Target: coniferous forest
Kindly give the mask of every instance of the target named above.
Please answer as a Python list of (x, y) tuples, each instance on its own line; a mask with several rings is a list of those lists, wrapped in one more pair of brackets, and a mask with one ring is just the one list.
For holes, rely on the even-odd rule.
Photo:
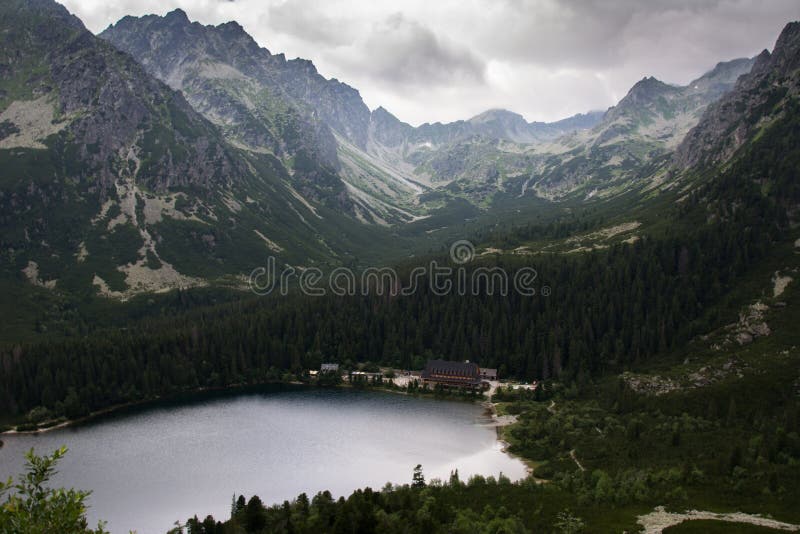
[(79, 340), (15, 346), (3, 352), (3, 411), (22, 415), (39, 406), (59, 415), (73, 416), (124, 402), (146, 399), (193, 388), (264, 382), (318, 367), (322, 361), (374, 362), (406, 369), (420, 369), (428, 357), (475, 361), (500, 369), (501, 375), (530, 380), (560, 376), (578, 379), (622, 369), (678, 347), (717, 324), (714, 307), (740, 276), (769, 249), (772, 237), (768, 230), (727, 226), (706, 230), (690, 237), (651, 238), (578, 257), (540, 257), (535, 262), (501, 259), (489, 263), (509, 270), (528, 265), (534, 266), (542, 283), (553, 289), (549, 296), (520, 295), (436, 296), (425, 283), (411, 296), (252, 298), (164, 320), (144, 320), (128, 328), (102, 332)]
[[(184, 313), (132, 321), (127, 327), (102, 330), (77, 339), (9, 346), (3, 351), (2, 404), (5, 413), (23, 415), (36, 408), (71, 417), (115, 405), (197, 388), (260, 383), (318, 367), (322, 361), (379, 363), (406, 369), (420, 369), (430, 357), (472, 361), (500, 369), (501, 375), (533, 381), (558, 377), (572, 381), (622, 370), (684, 345), (694, 336), (709, 332), (725, 319), (719, 311), (739, 279), (768, 255), (788, 227), (787, 210), (798, 197), (795, 174), (797, 127), (788, 119), (761, 140), (733, 169), (711, 178), (707, 185), (669, 211), (674, 222), (639, 240), (579, 255), (500, 256), (473, 264), (507, 269), (510, 280), (520, 267), (534, 267), (539, 294), (527, 296), (516, 293), (436, 296), (426, 278), (412, 295), (400, 295), (388, 288), (362, 296), (335, 297), (273, 296), (245, 298)], [(765, 197), (751, 178), (766, 168), (770, 171), (771, 194)], [(691, 228), (696, 217), (718, 218), (716, 224)], [(397, 270), (401, 281), (410, 280), (410, 268)], [(777, 152), (787, 154), (779, 168), (773, 167)], [(552, 290), (548, 297), (540, 293), (544, 285)]]

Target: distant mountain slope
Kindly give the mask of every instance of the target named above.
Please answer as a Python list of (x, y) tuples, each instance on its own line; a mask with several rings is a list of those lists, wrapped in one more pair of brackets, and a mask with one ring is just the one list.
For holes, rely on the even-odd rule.
[(620, 102), (605, 113), (595, 112), (576, 116), (551, 124), (528, 123), (520, 116), (504, 110), (491, 110), (469, 120), (446, 124), (424, 124), (417, 128), (404, 124), (381, 107), (373, 112), (369, 149), (389, 159), (411, 165), (416, 179), (434, 189), (466, 199), (486, 209), (498, 210), (510, 198), (534, 195), (550, 199), (560, 199), (570, 195), (578, 200), (596, 197), (614, 197), (637, 185), (657, 182), (664, 173), (667, 157), (699, 119), (706, 106), (732, 87), (737, 77), (749, 70), (754, 60), (740, 59), (718, 64), (715, 68), (684, 87), (673, 86), (649, 77), (638, 82)]
[[(637, 84), (621, 102), (604, 114), (592, 113), (549, 124), (528, 122), (518, 114), (494, 109), (465, 121), (411, 127), (381, 108), (369, 112), (355, 89), (320, 75), (309, 61), (285, 59), (262, 48), (234, 22), (212, 27), (190, 22), (181, 10), (162, 17), (126, 18), (104, 32), (105, 41), (90, 34), (77, 19), (52, 0), (11, 0), (0, 4), (0, 36), (4, 52), (0, 59), (0, 241), (3, 283), (21, 282), (37, 290), (127, 298), (135, 294), (218, 282), (241, 286), (245, 275), (271, 255), (292, 266), (353, 263), (400, 256), (441, 246), (438, 236), (463, 231), (467, 222), (476, 225), (530, 214), (544, 206), (554, 214), (562, 208), (544, 199), (613, 197), (632, 189), (668, 183), (672, 150), (713, 101), (730, 89), (738, 76), (750, 68), (751, 59), (723, 63), (685, 87), (674, 87), (648, 77)], [(708, 109), (703, 123), (693, 131), (710, 162), (726, 161), (728, 148), (717, 124), (735, 124), (736, 144), (757, 137), (763, 126), (785, 115), (783, 104), (797, 95), (797, 26), (788, 26), (771, 56), (762, 54), (752, 74), (737, 85), (737, 94)], [(702, 161), (692, 155), (680, 155), (678, 161)], [(692, 147), (684, 143), (678, 154), (692, 154)], [(137, 55), (135, 59), (106, 40)]]
[[(192, 110), (183, 98), (149, 76), (131, 59), (99, 41), (83, 28), (82, 24), (59, 5), (47, 0), (36, 0), (31, 2), (12, 1), (3, 3), (3, 46), (7, 60), (3, 66), (2, 91), (0, 95), (6, 132), (1, 146), (5, 149), (44, 148), (43, 140), (52, 135), (59, 139), (57, 148), (62, 149), (62, 157), (79, 159), (82, 166), (74, 169), (77, 178), (103, 193), (114, 187), (114, 180), (126, 165), (123, 160), (136, 161), (142, 185), (157, 191), (179, 186), (208, 188), (230, 184), (243, 170), (219, 140), (217, 132)], [(66, 143), (79, 147), (77, 154), (64, 152)], [(135, 145), (137, 149), (135, 154), (128, 150)]]
[(184, 11), (176, 10), (164, 16), (126, 17), (105, 30), (100, 36), (135, 57), (150, 73), (184, 93), (194, 108), (220, 127), (229, 141), (252, 152), (274, 154), (290, 171), (293, 187), (305, 201), (338, 209), (364, 224), (403, 225), (464, 200), (486, 211), (498, 205), (497, 198), (535, 194), (544, 198), (615, 196), (644, 181), (658, 184), (669, 155), (698, 121), (706, 107), (732, 88), (738, 76), (749, 71), (754, 60), (739, 59), (722, 63), (684, 87), (673, 86), (649, 77), (638, 82), (618, 104), (604, 113), (592, 112), (552, 123), (527, 122), (522, 116), (502, 109), (489, 110), (467, 120), (411, 126), (381, 107), (369, 112), (357, 90), (334, 79), (324, 79), (309, 60), (288, 60), (259, 46), (236, 22), (207, 27), (190, 21)]
[(401, 145), (443, 145), (462, 141), (471, 137), (481, 137), (523, 144), (531, 144), (549, 140), (574, 131), (593, 127), (602, 119), (603, 112), (589, 112), (551, 123), (537, 122), (528, 122), (520, 115), (507, 110), (499, 109), (488, 110), (469, 119), (446, 123), (427, 123), (414, 127), (402, 122), (382, 107), (373, 111), (371, 119), (372, 140), (388, 147), (395, 147)]
[(3, 169), (0, 196), (0, 242), (4, 280), (20, 280), (43, 289), (79, 294), (101, 294), (124, 298), (136, 293), (205, 284), (209, 280), (227, 275), (235, 285), (270, 254), (299, 266), (318, 261), (340, 261), (361, 234), (342, 230), (347, 221), (335, 208), (324, 212), (308, 204), (288, 186), (293, 181), (279, 160), (268, 154), (240, 150), (227, 142), (217, 128), (194, 110), (183, 96), (149, 75), (135, 60), (88, 32), (78, 20), (53, 0), (10, 0), (0, 4), (0, 36), (3, 52), (0, 62), (0, 165)]
[(783, 29), (771, 54), (766, 49), (758, 56), (751, 72), (739, 79), (733, 90), (707, 109), (701, 121), (685, 138), (676, 152), (675, 161), (679, 167), (686, 168), (702, 165), (711, 165), (727, 161), (743, 144), (772, 122), (780, 118), (786, 111), (786, 101), (797, 99), (800, 92), (800, 22), (792, 22)]
[(718, 63), (715, 68), (683, 87), (666, 84), (652, 77), (645, 78), (633, 86), (626, 96), (615, 106), (609, 109), (599, 127), (601, 133), (595, 142), (601, 144), (605, 143), (628, 134), (638, 134), (646, 139), (663, 143), (666, 148), (674, 148), (685, 136), (691, 126), (696, 123), (707, 106), (732, 89), (738, 77), (749, 72), (756, 59), (741, 59)]
[[(99, 35), (136, 58), (149, 72), (172, 87), (183, 91), (195, 109), (220, 126), (229, 140), (252, 151), (267, 151), (279, 157), (292, 172), (297, 190), (308, 200), (339, 207), (361, 222), (388, 225), (412, 221), (441, 207), (441, 203), (428, 204), (418, 197), (457, 178), (446, 172), (437, 172), (429, 158), (446, 154), (451, 147), (473, 141), (524, 144), (538, 143), (597, 124), (603, 114), (594, 112), (551, 123), (529, 123), (520, 116), (506, 110), (491, 110), (467, 120), (444, 124), (424, 124), (416, 128), (402, 122), (381, 107), (371, 113), (356, 90), (334, 79), (324, 79), (309, 60), (291, 60), (262, 48), (234, 22), (212, 27), (190, 22), (183, 10), (176, 10), (164, 16), (125, 17)], [(472, 202), (480, 202), (484, 197), (443, 191), (444, 199), (461, 196)]]
[(190, 22), (184, 11), (177, 9), (164, 16), (125, 17), (99, 35), (119, 48), (129, 52), (158, 77), (165, 80), (174, 88), (192, 87), (197, 79), (229, 79), (244, 75), (271, 87), (282, 97), (290, 97), (294, 104), (302, 105), (353, 143), (364, 148), (370, 112), (356, 90), (340, 82), (323, 78), (310, 61), (299, 59), (287, 61), (283, 54), (271, 54), (266, 48), (262, 48), (234, 21), (214, 27)]
[(312, 63), (301, 59), (287, 61), (282, 54), (273, 54), (261, 47), (235, 21), (212, 27), (189, 21), (185, 12), (176, 9), (165, 16), (125, 17), (99, 35), (140, 61), (149, 72), (174, 88), (183, 91), (194, 108), (219, 126), (231, 142), (253, 152), (267, 152), (279, 158), (290, 171), (294, 189), (307, 201), (326, 205), (346, 213), (364, 223), (385, 225), (409, 220), (415, 216), (406, 212), (399, 206), (418, 191), (392, 179), (399, 171), (385, 172), (377, 187), (370, 187), (360, 176), (376, 174), (374, 167), (367, 172), (358, 164), (371, 158), (366, 153), (370, 113), (357, 91), (335, 80), (329, 80), (319, 75)]
[(336, 141), (327, 125), (299, 109), (303, 102), (292, 99), (287, 92), (293, 84), (285, 80), (288, 76), (284, 71), (292, 70), (281, 56), (274, 56), (261, 47), (234, 22), (214, 27), (191, 23), (183, 11), (177, 9), (164, 17), (150, 16), (141, 18), (125, 17), (100, 35), (116, 47), (133, 55), (151, 74), (184, 93), (194, 108), (220, 127), (230, 141), (251, 151), (271, 153), (282, 160), (292, 172), (296, 187), (308, 199), (331, 204), (340, 208), (348, 208), (344, 185), (334, 176), (339, 164), (336, 152)]
[(411, 164), (418, 179), (432, 186), (483, 205), (492, 202), (498, 192), (517, 196), (531, 194), (553, 199), (571, 195), (587, 198), (597, 195), (611, 197), (623, 192), (632, 185), (663, 172), (666, 156), (675, 149), (686, 134), (699, 120), (706, 107), (732, 88), (738, 76), (749, 71), (754, 59), (739, 59), (720, 63), (713, 69), (684, 87), (670, 85), (649, 76), (635, 84), (621, 101), (605, 113), (594, 112), (551, 123), (528, 123), (519, 115), (503, 110), (490, 110), (469, 120), (445, 124), (424, 124), (416, 128), (401, 122), (381, 107), (372, 113), (370, 150), (392, 154), (394, 158)]
[(537, 147), (534, 151), (543, 156), (526, 187), (546, 197), (562, 197), (568, 194), (614, 196), (645, 180), (658, 180), (665, 172), (666, 155), (674, 151), (692, 127), (697, 124), (706, 108), (733, 87), (737, 78), (751, 69), (755, 59), (738, 59), (717, 64), (712, 70), (685, 86), (670, 85), (649, 76), (636, 83), (619, 103), (606, 112), (601, 122), (592, 129), (565, 136), (554, 143)]

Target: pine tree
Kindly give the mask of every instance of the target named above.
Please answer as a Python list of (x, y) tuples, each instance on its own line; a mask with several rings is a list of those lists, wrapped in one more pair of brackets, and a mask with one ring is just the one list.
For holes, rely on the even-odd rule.
[(412, 487), (425, 487), (426, 484), (422, 469), (422, 465), (418, 464), (413, 470), (412, 483)]

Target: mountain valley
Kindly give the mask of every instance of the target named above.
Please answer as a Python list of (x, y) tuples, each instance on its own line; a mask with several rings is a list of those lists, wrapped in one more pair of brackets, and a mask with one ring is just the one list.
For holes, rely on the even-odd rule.
[[(3, 0), (0, 4), (0, 286), (0, 425), (10, 433), (36, 432), (126, 408), (156, 406), (189, 396), (258, 391), (263, 387), (374, 389), (414, 396), (483, 402), (504, 449), (525, 462), (530, 476), (516, 483), (501, 476), (426, 482), (418, 465), (411, 485), (359, 490), (338, 500), (323, 492), (279, 504), (234, 498), (230, 518), (188, 519), (174, 533), (267, 532), (722, 532), (729, 514), (745, 514), (752, 527), (798, 529), (800, 493), (800, 355), (796, 325), (800, 312), (800, 22), (786, 23), (772, 48), (750, 58), (724, 59), (684, 86), (644, 76), (614, 106), (548, 122), (533, 122), (507, 109), (491, 109), (465, 120), (412, 126), (380, 106), (371, 111), (356, 88), (320, 73), (311, 61), (268, 50), (235, 21), (205, 26), (177, 8), (164, 15), (126, 16), (96, 35), (54, 0)], [(425, 385), (422, 369), (442, 359), (501, 375), (487, 391)], [(349, 292), (317, 294), (302, 285), (334, 273), (353, 277)], [(253, 277), (264, 267), (278, 268), (294, 287), (260, 293)], [(691, 519), (677, 526), (654, 524), (675, 517)], [(20, 507), (0, 507), (1, 522)], [(520, 291), (519, 280), (532, 282), (533, 291)]]

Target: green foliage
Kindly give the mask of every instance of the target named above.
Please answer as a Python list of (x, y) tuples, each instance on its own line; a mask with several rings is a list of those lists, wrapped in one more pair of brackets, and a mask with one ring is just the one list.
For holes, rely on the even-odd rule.
[(48, 487), (47, 483), (55, 472), (56, 464), (68, 451), (63, 447), (48, 456), (36, 456), (32, 450), (26, 453), (26, 474), (20, 475), (16, 485), (11, 479), (6, 483), (0, 483), (0, 498), (6, 497), (0, 509), (0, 531), (5, 532), (23, 534), (56, 533), (65, 534), (106, 534), (102, 521), (95, 529), (89, 528), (85, 516), (86, 507), (84, 502), (90, 493), (71, 489), (53, 489)]
[(422, 467), (419, 463), (413, 470), (412, 487), (419, 488), (425, 487), (426, 484), (422, 469)]
[(554, 525), (558, 531), (564, 534), (577, 534), (583, 531), (585, 526), (582, 519), (573, 515), (568, 509), (558, 514), (556, 523)]
[[(220, 523), (209, 517), (201, 523), (195, 516), (187, 522), (188, 531), (193, 534), (214, 534), (218, 532), (271, 533), (309, 533), (316, 532), (335, 533), (354, 532), (391, 534), (396, 533), (521, 534), (532, 532), (532, 528), (510, 508), (519, 509), (521, 502), (507, 497), (512, 493), (523, 491), (522, 487), (496, 481), (491, 479), (476, 478), (466, 484), (438, 484), (434, 486), (386, 486), (380, 493), (370, 489), (358, 490), (346, 498), (334, 500), (328, 491), (321, 492), (310, 499), (303, 493), (293, 501), (266, 507), (258, 497), (252, 497), (244, 506), (244, 498), (240, 496), (241, 505), (234, 506), (232, 517), (225, 523)], [(492, 491), (496, 501), (490, 505)]]
[[(530, 379), (560, 378), (580, 388), (587, 378), (647, 360), (681, 346), (694, 335), (705, 332), (721, 319), (709, 313), (721, 298), (769, 249), (771, 230), (733, 225), (705, 228), (692, 235), (644, 240), (581, 256), (512, 257), (487, 260), (484, 265), (502, 267), (512, 276), (521, 267), (535, 267), (540, 283), (552, 287), (553, 295), (529, 297), (518, 293), (435, 296), (426, 277), (413, 295), (390, 299), (374, 294), (368, 296), (305, 298), (298, 296), (261, 298), (204, 310), (195, 316), (158, 318), (81, 339), (25, 345), (17, 349), (26, 357), (12, 358), (10, 348), (0, 352), (10, 365), (0, 379), (1, 401), (9, 413), (20, 413), (40, 405), (52, 410), (72, 386), (92, 411), (119, 402), (143, 399), (196, 387), (263, 382), (270, 367), (298, 373), (318, 365), (316, 353), (338, 361), (369, 361), (400, 368), (413, 368), (417, 354), (424, 360), (435, 356), (480, 362), (482, 366), (502, 368), (507, 375)], [(141, 238), (131, 225), (118, 226), (105, 242), (110, 255), (117, 248), (130, 251)], [(228, 246), (224, 232), (214, 232), (215, 254), (222, 254)], [(182, 221), (185, 238), (208, 229), (194, 222)], [(161, 256), (167, 261), (183, 247), (173, 246)], [(196, 257), (197, 266), (207, 265), (201, 256)], [(408, 271), (402, 270), (400, 279), (409, 280)], [(56, 368), (64, 380), (53, 380)]]

